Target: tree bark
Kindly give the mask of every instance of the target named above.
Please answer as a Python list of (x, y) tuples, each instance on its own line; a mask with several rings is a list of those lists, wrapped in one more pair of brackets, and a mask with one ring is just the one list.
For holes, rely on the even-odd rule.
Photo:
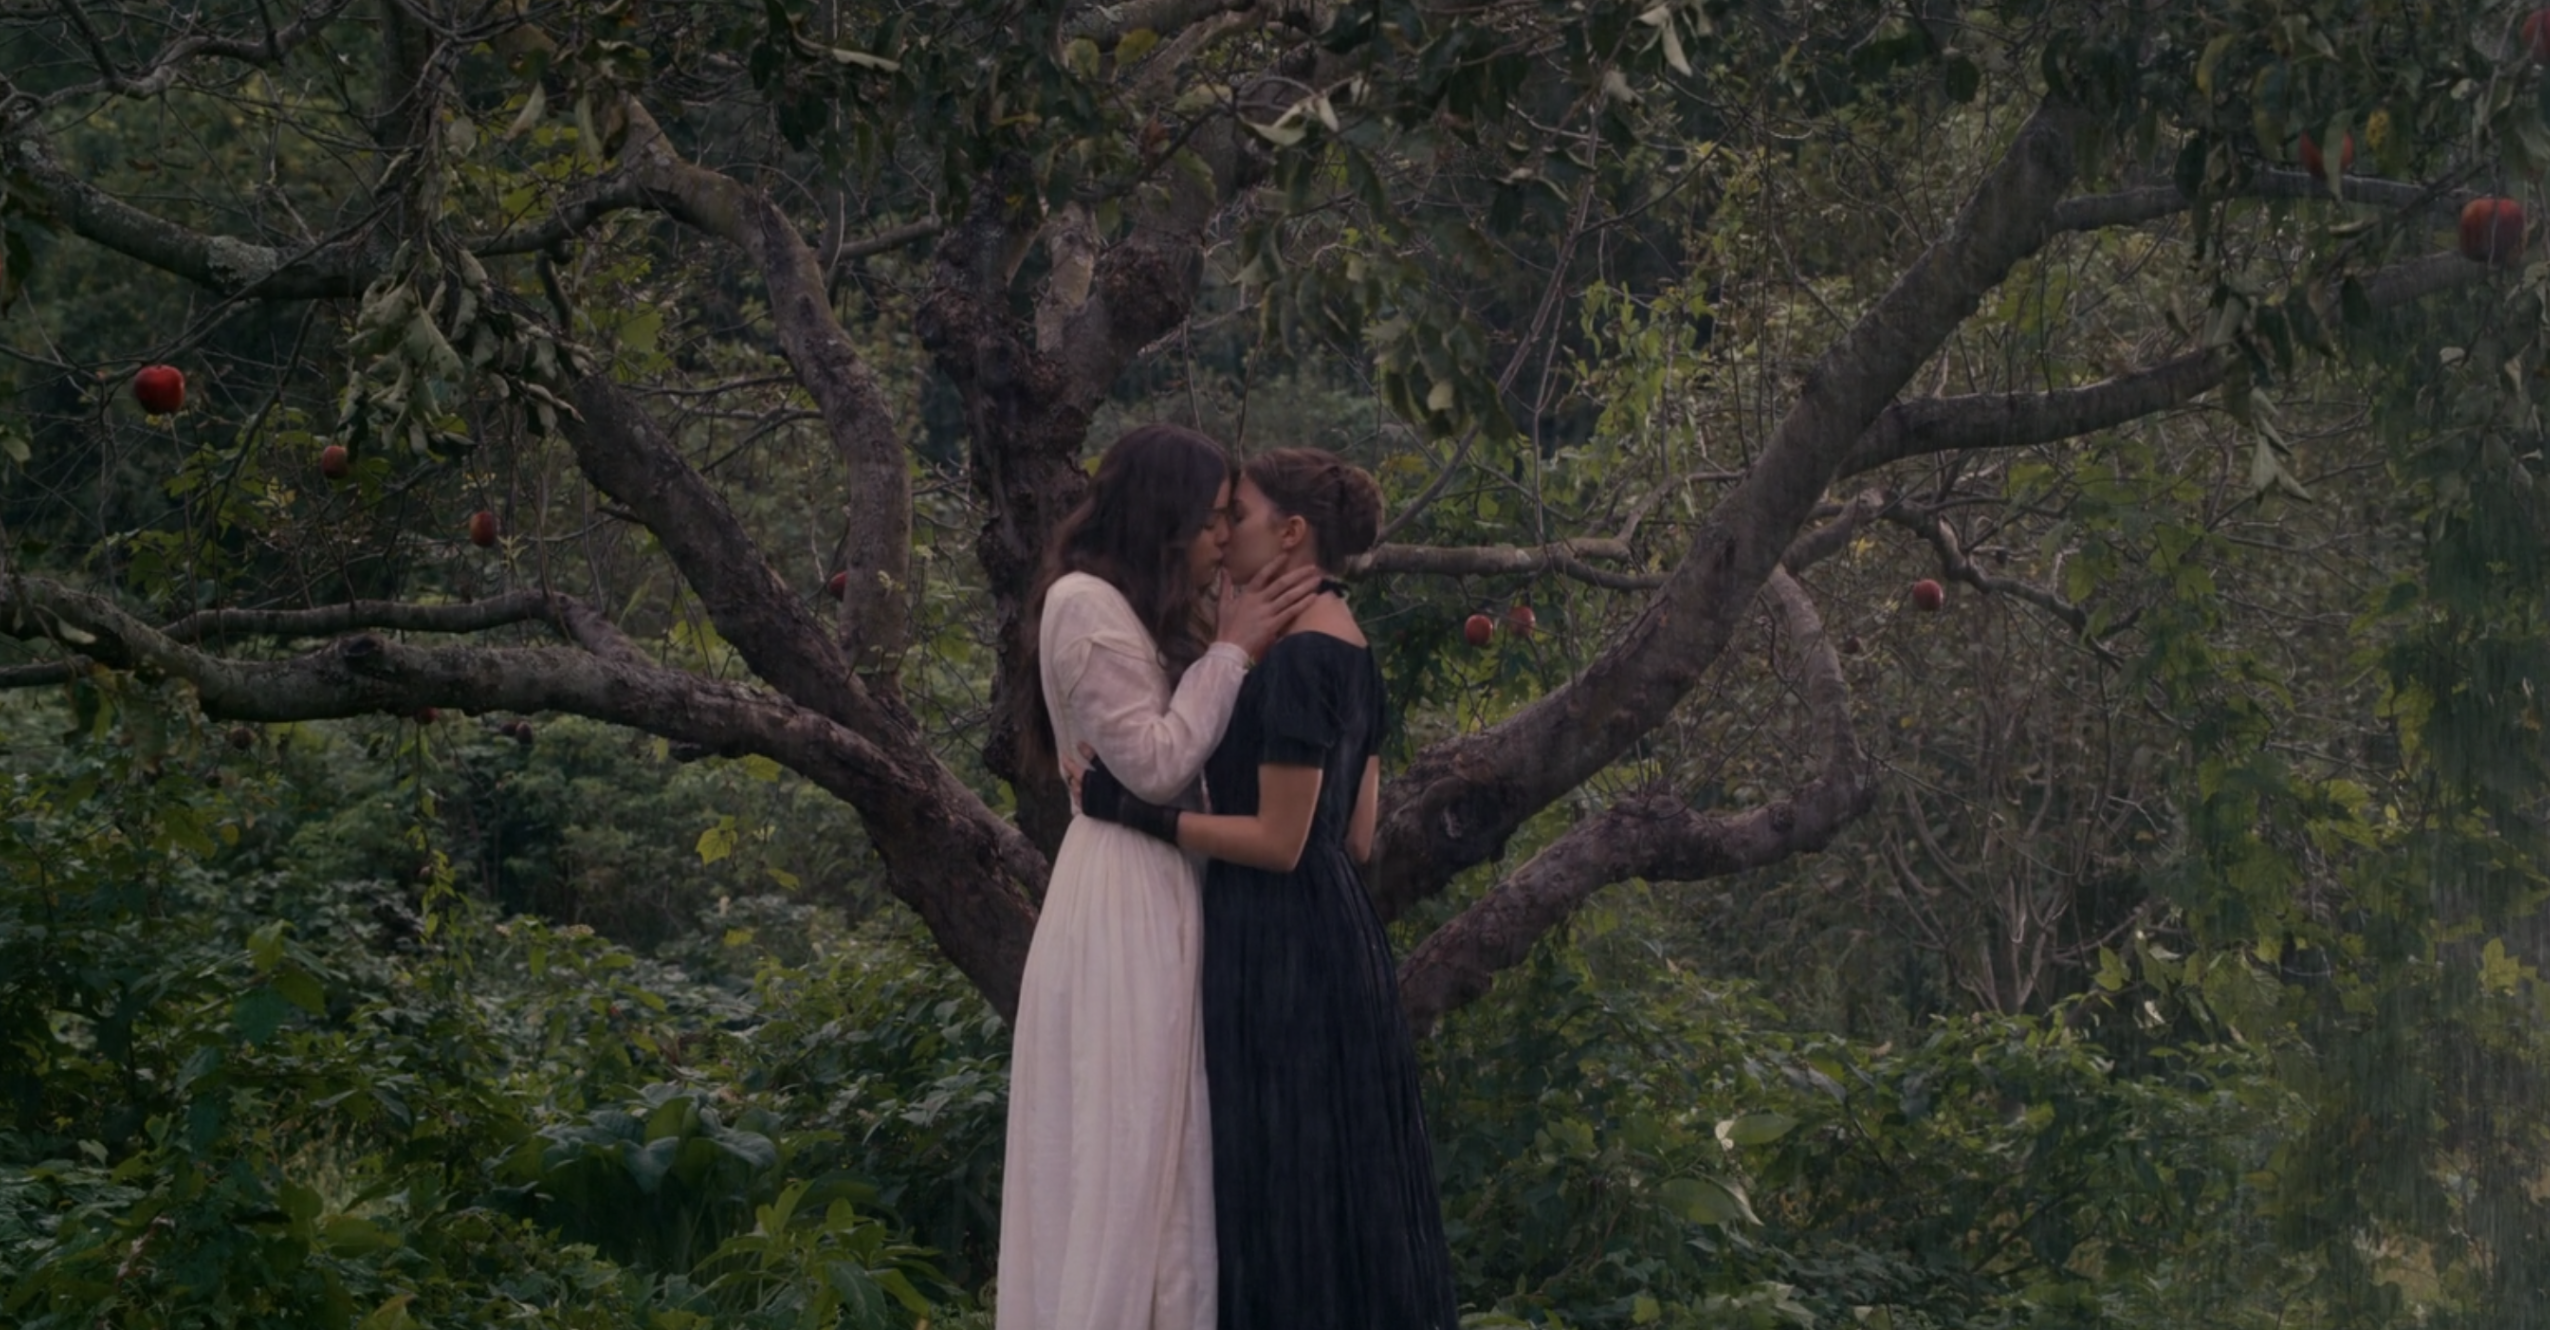
[[(965, 402), (973, 487), (987, 514), (975, 547), (992, 598), (999, 664), (991, 696), (992, 727), (985, 749), (986, 766), (1014, 790), (1020, 826), (1048, 852), (1059, 843), (1070, 812), (1058, 773), (1024, 761), (1019, 728), (1035, 688), (1025, 615), (1051, 534), (1087, 492), (1079, 459), (1093, 411), (1142, 348), (1181, 325), (1192, 308), (1201, 277), (1203, 232), (1221, 202), (1253, 182), (1261, 167), (1226, 119), (1190, 138), (1210, 169), (1209, 184), (1172, 167), (1164, 175), (1165, 192), (1134, 217), (1129, 234), (1098, 253), (1085, 274), (1053, 283), (1036, 315), (1024, 319), (1012, 310), (1012, 284), (1020, 257), (1045, 229), (1045, 219), (1029, 208), (1020, 163), (1007, 163), (975, 185), (970, 212), (942, 238), (930, 290), (915, 321), (920, 338)], [(1067, 251), (1090, 242), (1076, 224), (1060, 233)]]
[(622, 100), (629, 129), (620, 157), (639, 188), (677, 219), (737, 244), (761, 270), (782, 347), (800, 382), (813, 397), (843, 468), (848, 491), (844, 594), (837, 625), (842, 654), (872, 687), (892, 691), (893, 669), (908, 645), (912, 506), (907, 454), (883, 394), (834, 314), (825, 272), (800, 232), (767, 193), (683, 160), (646, 110), (632, 98)]

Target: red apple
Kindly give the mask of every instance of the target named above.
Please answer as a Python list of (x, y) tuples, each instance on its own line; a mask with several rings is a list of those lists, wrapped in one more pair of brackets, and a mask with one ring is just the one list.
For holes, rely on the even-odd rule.
[(481, 509), (470, 517), (468, 525), (469, 540), (481, 548), (494, 546), (498, 537), (498, 521), (492, 511)]
[(1532, 607), (1526, 604), (1517, 604), (1508, 610), (1505, 617), (1506, 628), (1517, 636), (1527, 637), (1531, 636), (1536, 626), (1536, 614)]
[(185, 396), (185, 379), (182, 371), (171, 365), (155, 364), (140, 369), (133, 378), (133, 393), (146, 411), (156, 415), (174, 414), (183, 407)]
[(1925, 578), (1912, 583), (1911, 598), (1916, 607), (1924, 611), (1938, 611), (1944, 605), (1944, 588), (1937, 580)]
[(1491, 642), (1495, 623), (1486, 615), (1481, 613), (1469, 616), (1464, 625), (1464, 636), (1468, 643), (1475, 647), (1485, 647)]
[(847, 570), (834, 573), (826, 583), (826, 593), (836, 600), (845, 599), (848, 582)]
[[(2299, 157), (2304, 170), (2314, 178), (2325, 179), (2327, 175), (2324, 154), (2312, 137), (2307, 133), (2300, 136)], [(2348, 132), (2341, 142), (2339, 173), (2343, 175), (2352, 168), (2356, 150), (2352, 134)]]
[(413, 718), (419, 725), (429, 725), (435, 723), (439, 718), (439, 709), (430, 705), (419, 709), (413, 713)]
[(344, 479), (351, 471), (348, 450), (342, 445), (332, 444), (323, 448), (319, 455), (319, 468), (323, 476), (331, 481)]
[(2520, 27), (2520, 38), (2536, 64), (2550, 64), (2550, 8), (2535, 10), (2525, 17)]
[(2459, 250), (2468, 259), (2510, 267), (2522, 258), (2527, 222), (2522, 204), (2514, 199), (2499, 197), (2481, 197), (2466, 204), (2459, 218)]

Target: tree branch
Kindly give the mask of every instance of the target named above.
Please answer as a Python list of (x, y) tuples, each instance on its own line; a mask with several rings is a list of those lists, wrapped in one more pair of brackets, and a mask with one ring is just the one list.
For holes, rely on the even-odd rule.
[(2067, 624), (2077, 635), (2087, 627), (2088, 612), (2049, 590), (2024, 581), (1987, 574), (1975, 565), (1945, 518), (1934, 510), (1898, 508), (1885, 511), (1883, 518), (1910, 531), (1932, 546), (1938, 555), (1944, 575), (1990, 594), (2006, 595), (2041, 608)]
[(1703, 814), (1676, 797), (1658, 794), (1628, 798), (1569, 829), (1503, 882), (1420, 943), (1400, 969), (1401, 1002), (1413, 1028), (1428, 1030), (1445, 1012), (1487, 993), (1496, 972), (1523, 961), (1535, 943), (1605, 885), (1633, 878), (1701, 880), (1755, 868), (1826, 847), (1840, 830), (1872, 807), (1876, 787), (1849, 716), (1847, 686), (1819, 616), (1802, 587), (1784, 571), (1774, 570), (1764, 583), (1801, 658), (1807, 704), (1822, 731), (1823, 769), (1785, 799), (1736, 813)]
[(646, 110), (632, 98), (622, 99), (629, 130), (620, 156), (632, 181), (676, 218), (737, 245), (760, 266), (785, 354), (815, 401), (845, 472), (850, 506), (857, 516), (848, 529), (844, 604), (837, 621), (842, 652), (863, 676), (890, 688), (892, 664), (907, 646), (912, 507), (906, 451), (883, 393), (834, 314), (824, 270), (796, 227), (766, 193), (683, 160)]
[[(2188, 210), (2194, 202), (2173, 183), (2066, 199), (2053, 212), (2051, 226), (2055, 231), (2083, 231), (2135, 225)], [(2421, 209), (2445, 216), (2454, 215), (2474, 195), (2469, 191), (2442, 191), (2433, 186), (2352, 175), (2341, 177), (2341, 196), (2345, 202), (2371, 205), (2401, 211)], [(2244, 197), (2331, 200), (2328, 184), (2323, 178), (2298, 170), (2262, 169), (2252, 175), (2241, 193)]]
[(1257, 0), (1125, 0), (1120, 4), (1088, 7), (1065, 22), (1064, 38), (1089, 38), (1103, 49), (1112, 49), (1124, 35), (1147, 28), (1160, 38), (1168, 38), (1191, 24), (1225, 13), (1250, 8)]
[(492, 598), (449, 604), (423, 604), (387, 601), (359, 601), (302, 609), (217, 609), (194, 612), (171, 622), (158, 630), (173, 642), (188, 643), (234, 636), (266, 636), (289, 638), (332, 636), (359, 629), (380, 629), (464, 634), (512, 623), (555, 620), (554, 603), (567, 599), (535, 591), (519, 591)]
[(1662, 574), (1610, 572), (1593, 566), (1593, 562), (1630, 563), (1634, 557), (1626, 541), (1602, 538), (1576, 538), (1539, 546), (1491, 546), (1445, 547), (1398, 544), (1384, 544), (1348, 563), (1348, 576), (1356, 578), (1398, 575), (1443, 576), (1529, 576), (1552, 572), (1614, 590), (1640, 590), (1662, 585)]
[(0, 691), (13, 691), (27, 688), (53, 686), (78, 678), (93, 667), (93, 663), (81, 655), (66, 658), (4, 667), (0, 667)]
[(61, 0), (61, 6), (91, 53), (102, 78), (89, 84), (57, 90), (45, 99), (50, 105), (103, 91), (134, 99), (157, 97), (173, 86), (184, 65), (200, 55), (228, 59), (260, 67), (271, 67), (307, 41), (350, 6), (351, 0), (324, 0), (291, 21), (254, 38), (227, 38), (195, 33), (173, 41), (134, 73), (125, 73), (114, 64), (80, 6), (72, 0)]
[[(535, 253), (578, 237), (612, 213), (635, 208), (653, 208), (657, 202), (636, 179), (625, 171), (596, 179), (573, 191), (549, 217), (519, 225), (468, 243), (469, 250), (483, 258)], [(892, 227), (842, 244), (834, 261), (848, 261), (883, 253), (938, 234), (945, 227), (942, 219), (930, 217)]]
[(578, 237), (611, 213), (649, 205), (648, 193), (627, 173), (619, 173), (591, 181), (571, 192), (547, 218), (509, 228), (493, 236), (470, 242), (467, 248), (481, 257), (496, 257), (538, 252)]
[[(1889, 407), (1855, 443), (1837, 471), (1840, 478), (1857, 475), (1908, 457), (1951, 451), (2024, 447), (2056, 442), (2116, 426), (2188, 402), (2219, 385), (2229, 364), (2224, 350), (2208, 348), (2093, 384), (2045, 393), (1979, 394), (1899, 402)], [(2492, 268), (2447, 252), (2405, 261), (2377, 272), (2361, 282), (2369, 305), (2377, 311), (2407, 305), (2439, 291), (2487, 278)]]
[(372, 275), (365, 240), (371, 216), (303, 250), (285, 250), (189, 229), (126, 204), (67, 171), (55, 160), (47, 146), (22, 133), (4, 145), (8, 157), (40, 190), (56, 221), (74, 234), (225, 296), (273, 299), (348, 298), (359, 295)]
[(803, 706), (868, 735), (899, 726), (855, 678), (839, 643), (821, 630), (806, 601), (778, 577), (720, 494), (682, 458), (660, 426), (605, 374), (580, 379), (573, 390), (577, 414), (561, 421), (582, 472), (604, 493), (627, 507), (661, 542), (688, 585), (698, 594), (719, 634), (735, 646), (754, 673)]
[(82, 651), (111, 668), (150, 668), (190, 683), (206, 716), (223, 720), (300, 721), (408, 711), (431, 704), (467, 711), (567, 712), (636, 728), (726, 755), (761, 754), (799, 773), (858, 809), (886, 867), (889, 887), (919, 914), (942, 949), (1005, 1015), (1013, 1013), (1034, 917), (1028, 899), (1041, 891), (1047, 867), (1040, 855), (917, 744), (898, 732), (878, 739), (770, 692), (665, 668), (631, 655), (552, 648), (422, 647), (364, 632), (288, 660), (241, 661), (198, 650), (136, 619), (108, 600), (40, 578), (0, 580), (0, 632), (28, 641), (78, 640)]
[(479, 601), (434, 605), (403, 602), (361, 601), (302, 609), (278, 610), (223, 609), (197, 612), (177, 619), (159, 630), (174, 642), (188, 643), (231, 636), (322, 637), (363, 629), (451, 633), (467, 633), (518, 622), (548, 622), (570, 640), (596, 654), (616, 660), (645, 664), (653, 663), (599, 611), (584, 601), (560, 594), (523, 590)]
[(834, 263), (852, 261), (891, 251), (912, 243), (935, 236), (946, 228), (943, 219), (933, 216), (914, 221), (842, 243), (832, 254)]
[(1423, 752), (1391, 790), (1370, 885), (1385, 918), (1440, 887), (1461, 869), (1495, 856), (1521, 821), (1597, 773), (1665, 718), (1724, 651), (1744, 611), (1770, 577), (1858, 437), (2014, 264), (2043, 245), (2052, 210), (2074, 177), (2073, 137), (2084, 116), (2075, 108), (2050, 100), (2038, 109), (1961, 208), (1951, 227), (1817, 362), (1759, 458), (1711, 511), (1663, 587), (1638, 618), (1575, 679), (1487, 731), (1447, 741)]
[(1862, 525), (1886, 511), (1896, 501), (1891, 492), (1871, 488), (1856, 496), (1829, 520), (1795, 538), (1782, 556), (1781, 566), (1792, 574), (1798, 574), (1844, 548)]

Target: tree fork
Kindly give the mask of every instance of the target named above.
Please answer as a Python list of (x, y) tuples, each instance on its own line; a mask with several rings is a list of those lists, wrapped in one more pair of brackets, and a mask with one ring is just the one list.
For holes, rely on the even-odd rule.
[(1741, 616), (1810, 515), (1856, 439), (2013, 265), (2044, 244), (2052, 211), (2075, 175), (2072, 137), (2084, 115), (2065, 103), (2042, 104), (1969, 198), (1949, 230), (1815, 364), (1759, 460), (1711, 512), (1686, 553), (1641, 616), (1578, 677), (1487, 732), (1455, 739), (1422, 753), (1391, 792), (1370, 881), (1378, 908), (1389, 918), (1442, 887), (1461, 869), (1495, 857), (1521, 821), (1597, 772), (1665, 718), (1723, 652)]

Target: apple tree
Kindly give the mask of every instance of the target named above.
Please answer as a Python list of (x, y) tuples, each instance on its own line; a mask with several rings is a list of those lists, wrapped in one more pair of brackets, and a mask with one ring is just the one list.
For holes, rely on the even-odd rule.
[[(159, 713), (226, 726), (377, 714), (472, 722), (568, 712), (659, 735), (676, 755), (765, 759), (837, 795), (866, 829), (886, 884), (998, 1008), (1012, 1002), (1063, 805), (1056, 779), (1019, 758), (1020, 616), (1046, 535), (1083, 489), (1085, 459), (1132, 410), (1185, 414), (1255, 446), (1297, 430), (1372, 465), (1393, 498), (1389, 538), (1357, 572), (1408, 714), (1370, 887), (1386, 915), (1426, 921), (1401, 977), (1420, 1025), (1458, 1008), (1608, 885), (1831, 867), (1873, 885), (1985, 1006), (2034, 1008), (2067, 983), (2203, 987), (2153, 931), (2250, 950), (2278, 983), (2371, 936), (2403, 962), (2495, 929), (2538, 890), (2540, 420), (2544, 274), (2525, 247), (2550, 140), (2536, 51), (2506, 7), (2089, 3), (1128, 0), (1120, 4), (418, 0), (64, 4), (0, 14), (0, 193), (9, 370), (5, 684), (68, 690), (85, 718)], [(192, 375), (178, 414), (141, 412), (127, 384), (157, 362)], [(1964, 738), (1895, 723), (1927, 696), (1973, 704)], [(2493, 952), (2492, 994), (2536, 984), (2519, 938)], [(2408, 909), (2443, 856), (2474, 897)]]

